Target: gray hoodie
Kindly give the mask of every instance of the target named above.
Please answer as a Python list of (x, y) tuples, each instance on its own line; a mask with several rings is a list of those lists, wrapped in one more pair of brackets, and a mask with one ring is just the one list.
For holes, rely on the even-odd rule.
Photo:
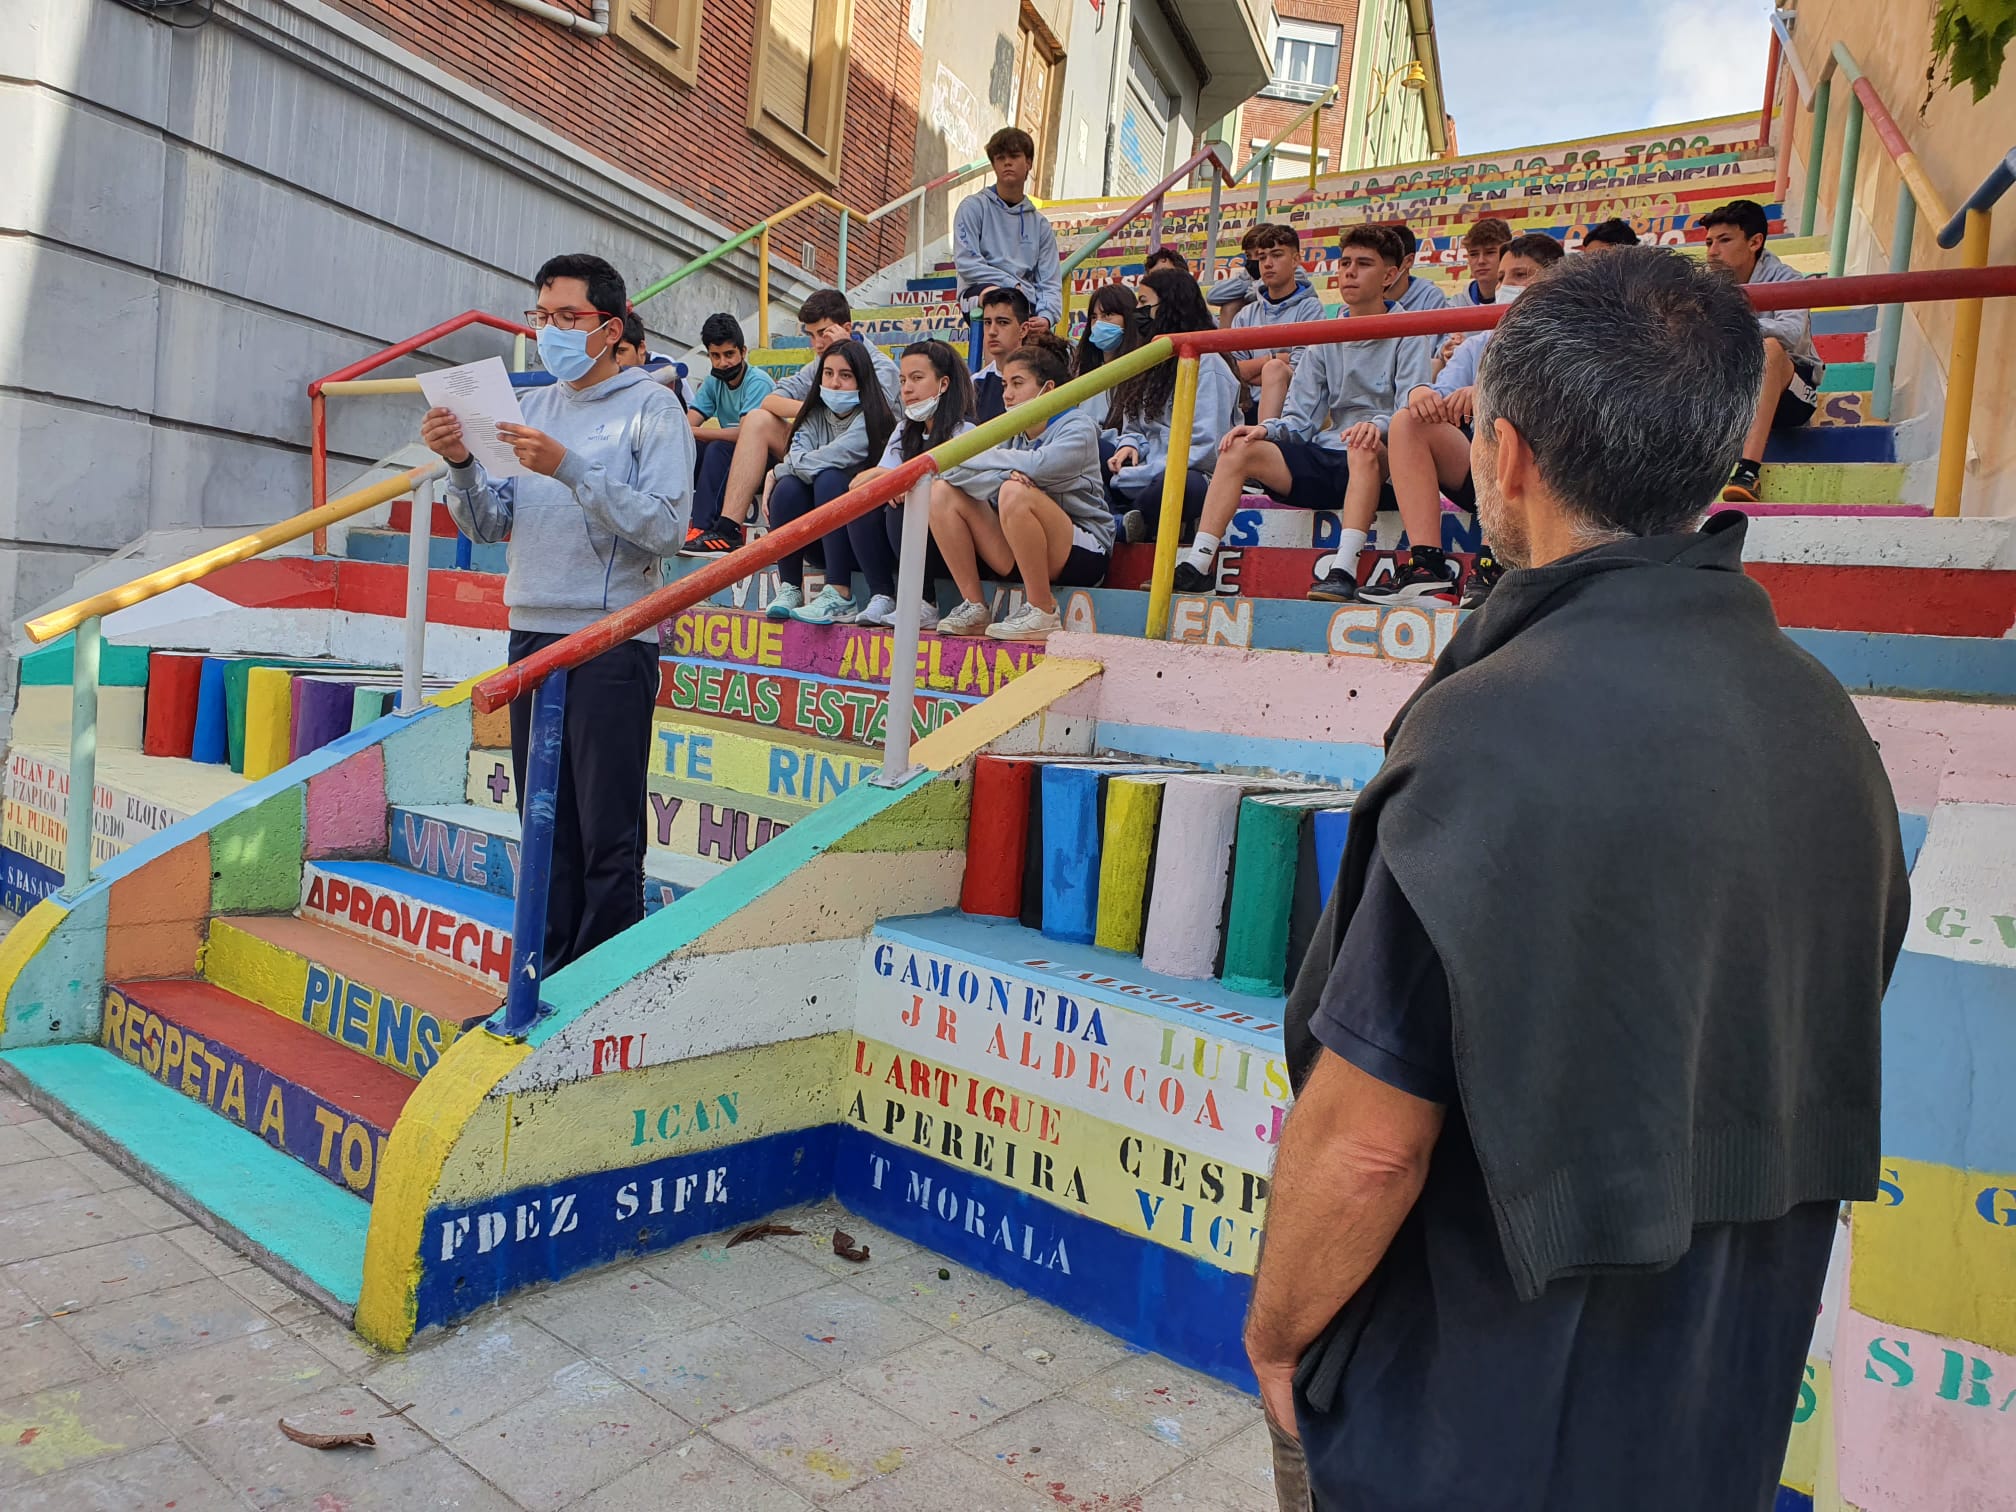
[(821, 471), (837, 469), (851, 473), (864, 467), (869, 460), (869, 439), (864, 418), (858, 408), (843, 418), (822, 404), (793, 433), (785, 455), (776, 465), (775, 472), (810, 484)]
[[(801, 403), (810, 397), (819, 385), (823, 354), (816, 354), (797, 372), (777, 383), (773, 391), (779, 397)], [(866, 348), (890, 405), (900, 413), (900, 372), (897, 365), (881, 347), (860, 337), (856, 337)]]
[(1062, 315), (1060, 260), (1054, 230), (1046, 216), (1025, 197), (1012, 207), (1002, 200), (992, 185), (964, 199), (955, 215), (953, 243), (959, 291), (990, 286), (1018, 288), (1030, 301), (1035, 314), (1057, 324)]
[(1020, 431), (1011, 439), (943, 472), (944, 480), (973, 498), (993, 502), (1010, 473), (1020, 471), (1059, 505), (1076, 526), (1098, 542), (1100, 550), (1110, 552), (1115, 536), (1115, 523), (1107, 504), (1101, 474), (1098, 424), (1078, 409), (1069, 409), (1054, 417), (1034, 439)]
[[(1264, 285), (1254, 284), (1255, 298), (1236, 313), (1231, 324), (1234, 329), (1258, 328), (1325, 319), (1326, 306), (1305, 274), (1297, 273), (1294, 289), (1277, 303), (1266, 292)], [(1258, 347), (1231, 355), (1243, 360), (1272, 354), (1272, 348)], [(1294, 348), (1290, 350), (1290, 362), (1299, 367), (1304, 348)]]
[[(1778, 340), (1801, 368), (1802, 374), (1817, 386), (1819, 376), (1824, 370), (1811, 336), (1811, 312), (1802, 308), (1772, 312), (1760, 312), (1758, 318), (1763, 334)], [(1800, 281), (1804, 276), (1766, 249), (1759, 257), (1748, 282), (1754, 284)]]
[[(582, 391), (560, 382), (518, 391), (525, 423), (550, 435), (567, 449), (556, 473), (491, 480), (477, 461), (449, 470), (448, 509), (462, 531), (479, 544), (509, 539), (504, 597), (512, 630), (568, 634), (636, 601), (660, 585), (660, 559), (681, 549), (690, 512), (694, 471), (693, 435), (678, 399), (643, 370), (632, 367)], [(634, 638), (656, 642), (656, 626)]]
[(1263, 424), (1272, 440), (1295, 439), (1334, 451), (1344, 450), (1342, 431), (1358, 423), (1371, 421), (1384, 436), (1395, 408), (1404, 403), (1413, 388), (1431, 383), (1433, 348), (1417, 339), (1389, 339), (1380, 341), (1337, 343), (1309, 348), (1292, 381), (1281, 416)]
[[(1197, 396), (1186, 467), (1207, 474), (1213, 471), (1219, 442), (1236, 419), (1240, 384), (1229, 362), (1208, 354), (1200, 360)], [(1115, 433), (1115, 447), (1132, 447), (1140, 453), (1140, 462), (1120, 469), (1113, 477), (1115, 487), (1132, 497), (1169, 465), (1171, 421), (1174, 399), (1156, 419), (1145, 423), (1134, 417)]]

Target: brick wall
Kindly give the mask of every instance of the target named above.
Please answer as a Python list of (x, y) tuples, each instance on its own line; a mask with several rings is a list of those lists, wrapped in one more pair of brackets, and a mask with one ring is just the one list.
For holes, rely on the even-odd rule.
[[(1339, 171), (1345, 129), (1354, 44), (1361, 0), (1277, 0), (1275, 7), (1278, 17), (1338, 27), (1342, 31), (1337, 82), (1343, 86), (1337, 105), (1325, 113), (1321, 145), (1329, 154), (1327, 171)], [(1241, 125), (1241, 140), (1236, 146), (1241, 161), (1253, 150), (1249, 142), (1269, 140), (1306, 108), (1306, 103), (1255, 96), (1245, 103)], [(1295, 142), (1306, 150), (1308, 139), (1307, 122), (1295, 131)], [(1277, 164), (1275, 178), (1278, 182), (1294, 170)]]
[[(757, 0), (704, 0), (698, 84), (689, 87), (611, 36), (586, 40), (494, 0), (333, 0), (339, 8), (607, 161), (738, 230), (811, 191), (822, 189), (861, 209), (874, 209), (912, 186), (920, 56), (906, 31), (904, 0), (855, 0), (840, 182), (836, 190), (769, 145), (746, 125)], [(849, 227), (849, 277), (854, 282), (903, 254), (908, 216), (899, 212), (872, 226)], [(795, 218), (773, 238), (773, 256), (796, 263), (803, 239), (816, 242), (819, 277), (831, 280), (837, 265), (837, 220), (830, 211), (813, 210)], [(667, 269), (622, 269), (636, 287)], [(588, 14), (587, 0), (557, 0), (563, 7)]]

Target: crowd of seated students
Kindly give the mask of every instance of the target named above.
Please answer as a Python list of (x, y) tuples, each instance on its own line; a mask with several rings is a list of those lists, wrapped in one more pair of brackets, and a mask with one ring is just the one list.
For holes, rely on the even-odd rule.
[[(811, 360), (779, 385), (750, 368), (740, 326), (724, 314), (702, 330), (712, 369), (688, 409), (697, 442), (696, 502), (687, 555), (733, 551), (763, 497), (773, 527), (820, 508), (856, 485), (1165, 337), (1225, 327), (1254, 333), (1249, 348), (1202, 358), (1190, 435), (1172, 437), (1177, 364), (1162, 361), (944, 471), (932, 482), (922, 624), (946, 635), (1038, 640), (1061, 627), (1056, 588), (1103, 584), (1114, 544), (1155, 539), (1168, 475), (1180, 466), (1182, 502), (1176, 592), (1214, 593), (1218, 549), (1250, 487), (1289, 507), (1340, 512), (1338, 548), (1321, 562), (1309, 598), (1329, 602), (1481, 604), (1502, 573), (1487, 544), (1468, 571), (1442, 548), (1443, 501), (1474, 511), (1469, 449), (1477, 379), (1490, 332), (1292, 346), (1269, 345), (1268, 329), (1326, 318), (1295, 227), (1279, 222), (1251, 226), (1227, 275), (1205, 287), (1177, 248), (1153, 247), (1138, 273), (1091, 290), (1074, 343), (1068, 339), (1055, 236), (1024, 190), (1036, 147), (1025, 132), (1008, 127), (988, 142), (996, 182), (960, 206), (954, 236), (957, 298), (978, 326), (975, 371), (942, 341), (912, 343), (897, 362), (855, 334), (844, 293), (822, 289), (800, 311)], [(783, 557), (769, 614), (817, 623), (894, 624), (904, 502), (897, 500)], [(1442, 288), (1413, 272), (1421, 242), (1404, 223), (1352, 225), (1341, 235), (1333, 272), (1337, 314), (1351, 319), (1448, 307)], [(1762, 447), (1772, 430), (1809, 421), (1821, 371), (1804, 312), (1762, 321), (1767, 376), (1753, 431), (1724, 497), (1754, 501)], [(1507, 305), (1563, 259), (1564, 240), (1486, 216), (1460, 238), (1468, 278), (1458, 303)], [(1768, 227), (1762, 207), (1741, 200), (1705, 216), (1707, 257), (1740, 283), (1799, 276), (1763, 248)], [(1409, 545), (1386, 582), (1361, 585), (1358, 566), (1381, 504), (1397, 510)], [(1629, 222), (1613, 218), (1567, 241), (1586, 256), (1639, 242)], [(997, 622), (985, 598), (983, 574), (1020, 583), (1021, 607)], [(808, 558), (823, 565), (825, 587), (809, 598), (803, 588)], [(949, 578), (957, 606), (938, 616), (935, 585)], [(866, 579), (866, 604), (855, 603), (855, 573)]]

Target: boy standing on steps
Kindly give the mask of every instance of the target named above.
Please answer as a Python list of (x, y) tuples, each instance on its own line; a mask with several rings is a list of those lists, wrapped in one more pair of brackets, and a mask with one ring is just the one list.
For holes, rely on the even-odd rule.
[(695, 436), (697, 456), (694, 506), (685, 544), (691, 548), (717, 524), (724, 505), (726, 486), (743, 415), (756, 409), (776, 388), (773, 379), (748, 364), (745, 335), (738, 321), (728, 313), (715, 313), (704, 322), (700, 334), (710, 362), (710, 375), (700, 383), (687, 415)]
[(955, 214), (953, 239), (958, 287), (962, 300), (969, 301), (996, 287), (1015, 288), (1027, 299), (1033, 311), (1028, 334), (1048, 334), (1062, 317), (1060, 258), (1050, 221), (1027, 199), (1026, 184), (1034, 166), (1035, 148), (1032, 136), (1016, 127), (1004, 127), (990, 136), (985, 149), (995, 174), (995, 184), (963, 200)]
[[(536, 275), (536, 306), (525, 318), (537, 330), (540, 357), (554, 384), (519, 391), (526, 424), (497, 427), (527, 473), (494, 481), (471, 455), (453, 412), (436, 407), (425, 415), (420, 439), (449, 464), (448, 508), (459, 527), (477, 543), (509, 540), (504, 598), (510, 616), (509, 660), (514, 663), (644, 597), (660, 584), (660, 562), (683, 538), (693, 487), (692, 435), (676, 398), (639, 368), (619, 368), (615, 354), (628, 308), (624, 280), (600, 257), (577, 253), (550, 259)], [(659, 684), (657, 627), (571, 669), (568, 680), (542, 968), (549, 974), (642, 919), (647, 780), (651, 723)], [(514, 783), (522, 817), (532, 697), (510, 704)]]
[[(1367, 538), (1386, 476), (1386, 437), (1392, 413), (1408, 392), (1429, 379), (1433, 349), (1414, 339), (1334, 343), (1308, 349), (1291, 382), (1282, 416), (1261, 425), (1236, 427), (1224, 437), (1192, 548), (1177, 562), (1173, 587), (1184, 594), (1213, 592), (1213, 563), (1221, 536), (1231, 523), (1248, 478), (1291, 507), (1313, 509), (1344, 508), (1345, 540)], [(1372, 317), (1390, 311), (1384, 295), (1402, 260), (1401, 242), (1389, 226), (1357, 225), (1341, 238), (1337, 288), (1351, 317)], [(1355, 597), (1355, 551), (1337, 558), (1353, 567), (1332, 572), (1309, 596), (1342, 600)]]
[[(1810, 311), (1799, 309), (1759, 314), (1766, 372), (1757, 410), (1738, 462), (1721, 497), (1727, 503), (1755, 503), (1766, 445), (1773, 430), (1800, 428), (1811, 421), (1824, 368), (1812, 340)], [(1753, 201), (1738, 199), (1702, 217), (1707, 261), (1737, 284), (1798, 281), (1803, 276), (1765, 248), (1769, 226), (1765, 210)]]
[[(724, 555), (743, 545), (745, 527), (772, 466), (784, 456), (797, 415), (808, 397), (818, 388), (822, 358), (828, 347), (853, 336), (851, 310), (845, 294), (836, 289), (819, 289), (801, 305), (800, 322), (811, 348), (811, 358), (798, 372), (777, 385), (756, 407), (742, 410), (739, 434), (728, 470), (721, 513), (710, 529), (680, 551), (682, 556), (695, 557)], [(897, 407), (900, 376), (896, 366), (877, 345), (866, 344), (883, 389), (892, 407)]]

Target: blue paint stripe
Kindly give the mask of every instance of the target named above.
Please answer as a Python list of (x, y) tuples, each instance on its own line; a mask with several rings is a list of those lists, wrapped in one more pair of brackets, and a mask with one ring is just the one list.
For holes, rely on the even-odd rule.
[(1877, 328), (1878, 313), (1876, 307), (1867, 305), (1849, 308), (1813, 311), (1812, 328), (1815, 334), (1846, 334), (1872, 332)]
[(658, 1251), (690, 1239), (756, 1220), (782, 1208), (822, 1198), (831, 1192), (835, 1125), (765, 1136), (721, 1148), (520, 1189), (473, 1204), (429, 1209), (420, 1244), (422, 1272), (416, 1295), (418, 1329), (447, 1323), (512, 1292), (635, 1254)]
[(1961, 638), (1789, 628), (1785, 633), (1820, 660), (1850, 691), (1948, 697), (2016, 697), (2016, 639)]
[(45, 865), (12, 848), (0, 848), (0, 906), (18, 915), (24, 915), (38, 902), (56, 894), (62, 888), (61, 872)]
[(1040, 796), (1042, 823), (1042, 933), (1057, 940), (1088, 944), (1094, 939), (1101, 844), (1099, 812), (1103, 775), (1098, 769), (1049, 764), (1040, 771)]
[[(345, 555), (352, 560), (404, 566), (409, 558), (407, 533), (360, 527), (346, 536)], [(471, 543), (469, 564), (459, 569), (501, 574), (507, 570), (507, 546), (502, 543)], [(432, 537), (429, 546), (430, 571), (457, 570), (457, 537)]]
[(1248, 770), (1272, 772), (1342, 785), (1363, 786), (1383, 762), (1383, 746), (1373, 743), (1310, 741), (1279, 737), (1230, 736), (1210, 732), (1099, 721), (1096, 744), (1100, 750), (1193, 764), (1211, 770)]
[(1916, 860), (1925, 840), (1929, 825), (1929, 816), (1900, 812), (1900, 835), (1904, 849), (1907, 871), (1915, 866)]
[(1856, 426), (1813, 426), (1775, 432), (1767, 444), (1765, 461), (1769, 463), (1796, 464), (1819, 463), (1887, 463), (1895, 460), (1895, 431), (1893, 426), (1872, 424)]
[(219, 1118), (95, 1045), (73, 1044), (0, 1052), (1, 1060), (159, 1178), (352, 1307), (360, 1293), (370, 1205), (327, 1182), (249, 1132)]
[(307, 863), (323, 873), (368, 887), (375, 892), (401, 895), (446, 911), (454, 912), (508, 935), (514, 923), (514, 910), (510, 901), (488, 891), (417, 872), (387, 862), (347, 860), (318, 860)]
[(1076, 1213), (845, 1125), (838, 1132), (834, 1177), (835, 1194), (844, 1205), (912, 1241), (1030, 1292), (1144, 1350), (1151, 1350), (1249, 1392), (1257, 1390), (1240, 1337), (1252, 1280)]
[(2016, 1084), (2016, 970), (1906, 951), (1901, 954), (1882, 1009), (1882, 1136), (1885, 1155), (1967, 1169), (1997, 1172), (2016, 1171), (2016, 1122), (2007, 1117), (2006, 1089)]
[(228, 761), (228, 718), (225, 674), (229, 658), (205, 656), (199, 675), (198, 699), (192, 741), (191, 759), (205, 764), (222, 765)]
[(1813, 1512), (1814, 1504), (1813, 1497), (1782, 1484), (1778, 1487), (1773, 1506), (1773, 1512)]

